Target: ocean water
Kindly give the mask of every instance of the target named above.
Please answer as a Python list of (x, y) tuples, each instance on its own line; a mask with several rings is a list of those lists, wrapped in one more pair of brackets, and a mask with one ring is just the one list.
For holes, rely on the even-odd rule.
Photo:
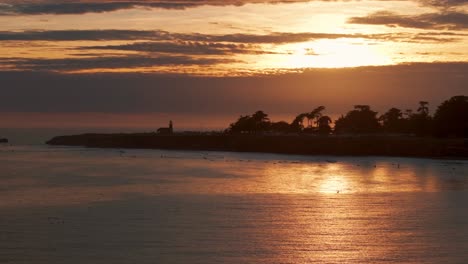
[(466, 263), (468, 259), (468, 161), (373, 157), (317, 157), (248, 153), (70, 148), (39, 145), (2, 145), (0, 149), (0, 263)]

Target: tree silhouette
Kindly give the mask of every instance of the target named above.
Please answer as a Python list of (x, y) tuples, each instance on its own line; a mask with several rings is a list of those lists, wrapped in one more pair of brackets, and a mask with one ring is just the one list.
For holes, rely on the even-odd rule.
[(424, 116), (428, 116), (429, 114), (429, 110), (428, 105), (429, 103), (425, 101), (420, 101), (419, 104), (418, 113), (419, 113)]
[(253, 129), (253, 123), (251, 117), (247, 115), (248, 116), (240, 116), (236, 122), (231, 124), (228, 130), (228, 132), (233, 133), (251, 133)]
[(270, 130), (274, 132), (283, 133), (287, 133), (291, 131), (291, 127), (290, 124), (284, 121), (280, 121), (278, 122), (272, 122), (270, 126)]
[(291, 124), (291, 130), (295, 132), (301, 132), (304, 128), (303, 122), (307, 115), (307, 113), (302, 113), (295, 117)]
[(263, 131), (267, 130), (269, 125), (270, 125), (268, 115), (262, 111), (256, 111), (252, 116), (253, 121), (254, 125), (254, 131)]
[(353, 110), (347, 113), (346, 116), (341, 116), (335, 123), (335, 133), (348, 133), (355, 134), (364, 133), (362, 134), (370, 133), (374, 133), (378, 132), (380, 126), (378, 120), (376, 116), (377, 112), (372, 111), (368, 105), (356, 105)]
[(256, 111), (252, 116), (248, 115), (246, 116), (242, 116), (234, 123), (232, 123), (228, 129), (228, 132), (233, 133), (253, 133), (265, 131), (268, 131), (271, 123), (270, 122), (267, 114), (262, 111)]
[(332, 122), (331, 118), (328, 116), (322, 116), (317, 120), (318, 128), (318, 133), (323, 135), (327, 135), (330, 134), (331, 130), (332, 130), (330, 126), (330, 125)]
[(383, 130), (388, 133), (404, 133), (405, 131), (405, 121), (403, 118), (403, 114), (401, 110), (396, 108), (390, 108), (385, 114), (381, 115), (379, 119), (382, 123)]
[(308, 114), (308, 118), (311, 120), (314, 120), (315, 118), (315, 123), (318, 124), (318, 120), (323, 116), (322, 111), (326, 110), (324, 106), (320, 106), (316, 108)]
[[(317, 124), (320, 117), (322, 117), (322, 113), (325, 109), (325, 107), (324, 106), (320, 106), (310, 111), (312, 112), (302, 113), (297, 116), (296, 117), (291, 124), (291, 128), (293, 131), (300, 132), (305, 132), (312, 133), (317, 132), (318, 128), (313, 126), (314, 123)], [(304, 127), (304, 119), (307, 119), (307, 127)]]
[[(382, 131), (389, 133), (410, 134), (414, 134), (418, 136), (425, 136), (434, 135), (441, 136), (468, 137), (468, 96), (459, 95), (461, 96), (455, 96), (444, 102), (438, 107), (433, 119), (429, 110), (429, 103), (425, 101), (420, 101), (416, 113), (409, 109), (403, 112), (397, 108), (391, 108), (377, 119), (377, 112), (373, 111), (369, 105), (355, 105), (353, 110), (342, 116), (335, 121), (334, 133), (366, 134), (375, 133)], [(244, 116), (240, 116), (236, 122), (232, 123), (226, 131), (229, 133), (257, 133), (270, 132), (287, 133), (291, 132), (302, 133), (306, 133), (329, 134), (332, 130), (330, 125), (332, 122), (331, 118), (322, 114), (325, 109), (325, 106), (319, 106), (311, 111), (297, 115), (290, 125), (286, 121), (275, 122), (271, 122), (267, 114), (262, 111), (258, 111), (251, 115)], [(304, 123), (307, 118), (307, 128)]]
[(406, 109), (404, 115), (405, 118), (408, 119), (413, 115), (413, 110), (411, 109)]
[(468, 96), (454, 96), (448, 100), (444, 101), (438, 108), (434, 116), (435, 135), (440, 136), (468, 137)]
[(429, 116), (429, 111), (428, 102), (424, 101), (420, 101), (419, 106), (417, 110), (417, 113), (413, 114), (410, 116), (408, 121), (409, 125), (409, 131), (419, 136), (424, 136), (432, 134), (432, 119), (430, 115)]

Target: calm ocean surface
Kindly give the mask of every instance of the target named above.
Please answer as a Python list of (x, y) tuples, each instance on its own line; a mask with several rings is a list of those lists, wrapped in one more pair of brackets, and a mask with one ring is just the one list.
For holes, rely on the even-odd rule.
[(245, 153), (199, 152), (68, 148), (49, 147), (41, 145), (19, 146), (0, 146), (0, 263), (468, 263), (468, 161), (372, 157), (316, 157)]

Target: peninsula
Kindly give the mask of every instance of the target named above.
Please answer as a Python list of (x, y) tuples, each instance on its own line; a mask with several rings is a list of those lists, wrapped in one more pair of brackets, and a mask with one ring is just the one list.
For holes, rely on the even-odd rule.
[(380, 116), (367, 105), (357, 105), (350, 111), (333, 122), (329, 116), (323, 114), (324, 106), (317, 107), (310, 112), (301, 113), (290, 123), (284, 121), (272, 122), (266, 113), (258, 111), (251, 115), (241, 116), (224, 131), (208, 133), (197, 132), (187, 133), (174, 133), (172, 120), (167, 127), (159, 128), (156, 133), (124, 134), (89, 134), (55, 137), (46, 143), (50, 145), (60, 145), (105, 148), (131, 148), (228, 151), (313, 155), (364, 155), (449, 158), (468, 158), (468, 96), (454, 96), (440, 105), (433, 117), (429, 113), (428, 102), (421, 101), (416, 112), (407, 109), (405, 114), (397, 108), (392, 108)]
[(299, 135), (249, 135), (213, 134), (179, 134), (163, 135), (152, 133), (143, 133), (139, 134), (87, 134), (55, 137), (46, 143), (50, 145), (63, 146), (78, 146), (98, 148), (126, 148), (149, 149), (194, 150), (219, 151), (256, 152), (309, 155), (352, 155), (361, 156), (365, 155), (415, 157), (452, 158), (468, 158), (468, 141), (463, 139), (444, 139), (413, 137), (379, 136), (321, 136)]

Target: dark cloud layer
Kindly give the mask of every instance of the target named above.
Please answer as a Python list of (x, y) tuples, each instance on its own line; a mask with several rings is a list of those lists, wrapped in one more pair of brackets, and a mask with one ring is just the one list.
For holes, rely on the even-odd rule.
[(383, 25), (391, 27), (404, 27), (409, 28), (432, 29), (440, 29), (463, 30), (468, 28), (468, 14), (466, 13), (450, 11), (438, 13), (430, 13), (412, 16), (406, 15), (401, 15), (390, 12), (383, 11), (381, 12), (374, 13), (364, 17), (352, 17), (347, 23), (360, 24)]
[[(79, 1), (57, 0), (25, 0), (21, 1), (15, 0), (2, 0), (0, 7), (0, 15), (28, 15), (51, 14), (73, 14), (96, 13), (109, 12), (123, 9), (140, 8), (184, 9), (207, 5), (218, 6), (239, 6), (251, 3), (267, 3), (271, 4), (286, 3), (308, 2), (315, 1), (333, 2), (338, 1), (348, 1), (346, 0), (145, 0), (83, 0)], [(449, 8), (467, 4), (468, 0), (407, 0), (410, 1), (415, 1), (420, 3), (438, 8)], [(387, 0), (379, 0), (382, 1), (389, 1)]]
[(197, 7), (205, 5), (222, 6), (226, 6), (233, 5), (238, 6), (250, 3), (284, 3), (307, 2), (311, 0), (145, 0), (124, 0), (120, 1), (110, 0), (101, 0), (79, 1), (70, 2), (63, 0), (28, 0), (19, 2), (10, 0), (4, 1), (5, 5), (0, 6), (0, 14), (8, 15), (23, 14), (33, 15), (44, 14), (80, 14), (92, 12), (97, 13), (114, 11), (123, 9), (140, 8), (183, 9)]
[(271, 113), (293, 113), (308, 111), (318, 105), (326, 105), (331, 112), (340, 113), (344, 112), (356, 104), (370, 104), (379, 109), (385, 110), (394, 105), (403, 108), (416, 106), (419, 100), (431, 101), (431, 107), (454, 95), (465, 94), (468, 81), (468, 63), (435, 63), (374, 67), (364, 67), (352, 69), (318, 69), (296, 74), (285, 74), (268, 76), (222, 77), (195, 77), (175, 75), (137, 74), (126, 73), (112, 74), (63, 74), (24, 72), (0, 72), (1, 86), (0, 112), (119, 112), (138, 113), (147, 112), (216, 114), (223, 113), (246, 114), (261, 109)]
[(164, 41), (166, 42), (144, 42), (122, 45), (93, 46), (82, 48), (80, 49), (103, 50), (114, 50), (133, 51), (144, 52), (167, 53), (175, 54), (198, 55), (223, 55), (246, 54), (274, 54), (276, 53), (262, 50), (260, 47), (254, 45), (229, 43), (205, 42), (181, 41), (170, 42)]
[(447, 9), (450, 8), (464, 5), (468, 4), (468, 0), (419, 0), (422, 4), (435, 7)]
[(167, 66), (183, 66), (196, 65), (200, 66), (207, 65), (214, 65), (222, 63), (232, 63), (236, 61), (229, 59), (207, 58), (198, 58), (187, 56), (158, 56), (152, 57), (136, 55), (127, 55), (129, 56), (111, 57), (75, 58), (59, 59), (35, 59), (13, 58), (8, 58), (0, 59), (0, 65), (14, 65), (15, 70), (32, 71), (74, 71), (90, 69), (107, 69), (130, 68), (144, 67)]
[(150, 31), (128, 30), (60, 30), (50, 31), (45, 30), (41, 31), (26, 31), (20, 32), (0, 31), (0, 41), (53, 41), (64, 41), (87, 40), (93, 41), (104, 40), (132, 40), (143, 39), (161, 40), (170, 39), (169, 33), (164, 31)]
[[(182, 41), (212, 43), (224, 42), (246, 44), (281, 44), (302, 42), (319, 39), (359, 38), (382, 40), (395, 40), (399, 41), (410, 40), (418, 40), (422, 35), (420, 34), (397, 33), (391, 34), (347, 34), (317, 33), (311, 32), (297, 33), (275, 32), (267, 34), (236, 34), (214, 35), (191, 33), (193, 34), (169, 33), (171, 32), (157, 30), (153, 31), (127, 30), (58, 30), (56, 31), (30, 31), (16, 32), (0, 31), (0, 41), (72, 41), (87, 40), (91, 41), (120, 40), (137, 40), (160, 41)], [(457, 37), (463, 35), (451, 33), (448, 40), (446, 33), (430, 32), (424, 35), (426, 37), (432, 37), (432, 40), (441, 42), (452, 41)], [(365, 21), (355, 21), (359, 23)], [(355, 18), (353, 21), (359, 19)]]
[(310, 33), (295, 33), (275, 32), (268, 34), (237, 34), (211, 35), (194, 33), (190, 34), (173, 33), (158, 30), (152, 31), (128, 30), (58, 30), (56, 31), (32, 31), (14, 32), (6, 31), (0, 32), (0, 41), (33, 41), (37, 40), (50, 41), (94, 40), (150, 40), (157, 41), (170, 40), (224, 42), (259, 44), (263, 43), (278, 44), (300, 42), (307, 41), (313, 39), (333, 39), (347, 37), (365, 37), (365, 35), (355, 34), (356, 35), (346, 34)]

